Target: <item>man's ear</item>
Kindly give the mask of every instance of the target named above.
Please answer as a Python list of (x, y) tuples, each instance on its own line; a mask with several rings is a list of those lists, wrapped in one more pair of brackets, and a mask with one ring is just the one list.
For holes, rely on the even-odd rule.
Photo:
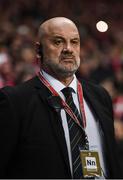
[(43, 55), (42, 48), (42, 47), (41, 43), (37, 42), (36, 43), (36, 50), (38, 58), (40, 58), (41, 59)]
[(36, 61), (40, 68), (41, 68), (42, 64), (43, 57), (42, 46), (39, 42), (37, 42), (35, 43), (36, 49)]

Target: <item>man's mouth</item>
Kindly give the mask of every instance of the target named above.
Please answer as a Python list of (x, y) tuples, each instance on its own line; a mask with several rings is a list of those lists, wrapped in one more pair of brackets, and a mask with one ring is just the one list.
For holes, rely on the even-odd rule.
[(71, 61), (69, 60), (73, 61), (74, 59), (74, 57), (72, 56), (64, 56), (60, 59), (67, 61)]
[(69, 57), (65, 58), (62, 58), (62, 62), (67, 63), (72, 63), (73, 65), (74, 59), (72, 58), (67, 58)]

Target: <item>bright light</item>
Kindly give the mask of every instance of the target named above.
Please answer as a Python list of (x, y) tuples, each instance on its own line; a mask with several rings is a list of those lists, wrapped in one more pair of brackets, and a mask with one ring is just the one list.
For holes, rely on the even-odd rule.
[(96, 27), (99, 32), (106, 32), (108, 29), (108, 24), (107, 23), (103, 21), (99, 21), (98, 23), (97, 21)]

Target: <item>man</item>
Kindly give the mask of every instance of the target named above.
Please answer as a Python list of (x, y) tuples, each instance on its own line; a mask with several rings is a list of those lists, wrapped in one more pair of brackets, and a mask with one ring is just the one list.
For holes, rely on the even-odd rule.
[[(0, 141), (1, 145), (0, 162), (0, 178), (48, 178), (66, 179), (75, 178), (93, 178), (97, 177), (110, 178), (120, 178), (120, 171), (117, 162), (115, 148), (114, 132), (113, 125), (112, 108), (111, 101), (107, 93), (102, 88), (83, 81), (80, 83), (76, 78), (75, 73), (79, 67), (80, 63), (80, 37), (76, 25), (69, 19), (62, 17), (56, 17), (46, 21), (40, 26), (39, 33), (39, 41), (37, 44), (38, 58), (40, 58), (41, 64), (40, 74), (32, 79), (16, 87), (6, 87), (0, 90)], [(72, 91), (69, 97), (73, 98), (69, 104), (64, 91), (65, 87), (71, 87)], [(72, 123), (70, 128), (69, 123)]]

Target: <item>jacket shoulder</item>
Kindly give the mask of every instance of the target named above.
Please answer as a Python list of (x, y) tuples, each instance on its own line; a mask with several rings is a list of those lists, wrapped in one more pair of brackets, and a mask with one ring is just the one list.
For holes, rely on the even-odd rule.
[(111, 97), (105, 88), (100, 85), (94, 83), (90, 81), (82, 80), (78, 80), (81, 82), (83, 89), (83, 93), (85, 96), (90, 94), (92, 98), (93, 97), (95, 99), (97, 99), (102, 104), (105, 106), (106, 104), (110, 106), (111, 108), (112, 104), (112, 100)]
[(27, 94), (32, 93), (34, 91), (35, 81), (39, 78), (35, 77), (31, 79), (16, 86), (7, 86), (0, 89), (0, 94), (4, 94), (8, 96), (12, 96), (10, 97), (14, 96), (18, 96), (18, 97), (22, 95), (23, 96)]
[(11, 87), (9, 86), (3, 87), (5, 88), (0, 89), (0, 103), (2, 103), (4, 101), (8, 102), (13, 104), (16, 108), (23, 105), (23, 107), (27, 104), (29, 104), (30, 100), (33, 99), (36, 93), (36, 89), (35, 87), (36, 83), (40, 80), (36, 77), (34, 77), (34, 78), (19, 85)]
[(98, 94), (103, 93), (108, 95), (106, 96), (110, 96), (106, 89), (102, 86), (98, 84), (94, 83), (93, 82), (81, 79), (79, 79), (80, 83), (81, 83), (83, 88), (89, 90), (93, 93), (95, 94), (96, 93), (100, 93)]

